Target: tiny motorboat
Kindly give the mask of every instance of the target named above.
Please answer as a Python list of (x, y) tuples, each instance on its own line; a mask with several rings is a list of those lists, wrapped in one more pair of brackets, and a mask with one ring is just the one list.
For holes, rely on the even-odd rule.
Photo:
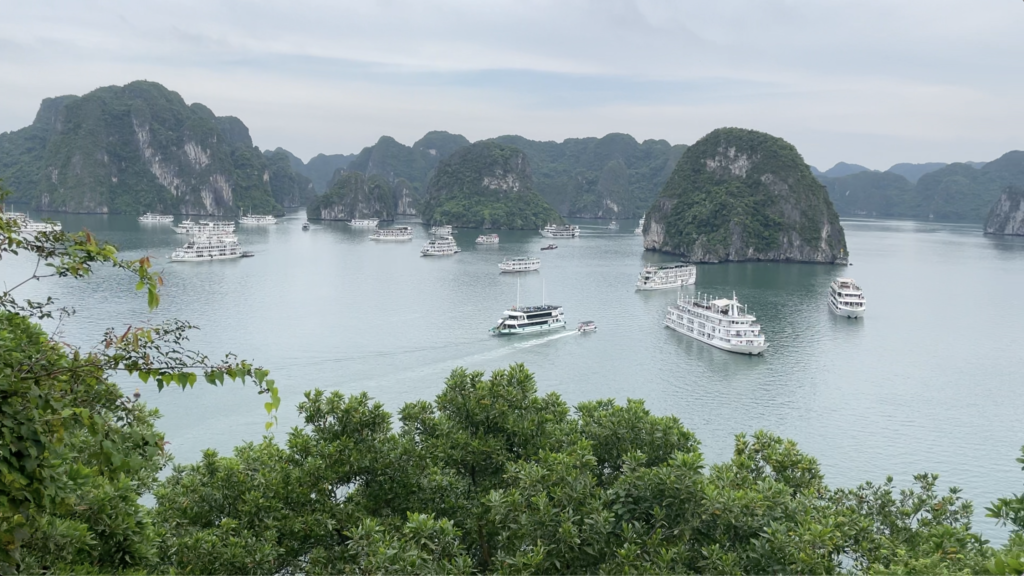
[(586, 321), (580, 322), (577, 328), (577, 332), (581, 333), (590, 332), (595, 332), (597, 329), (595, 322), (590, 320)]
[(241, 253), (241, 257), (244, 258), (254, 257), (255, 253), (251, 251), (244, 251), (242, 252)]
[(553, 244), (550, 244), (546, 246), (541, 248), (541, 250), (552, 250), (557, 249), (557, 245)]
[(309, 231), (310, 229), (310, 223), (307, 221), (302, 224), (302, 230), (305, 231)]

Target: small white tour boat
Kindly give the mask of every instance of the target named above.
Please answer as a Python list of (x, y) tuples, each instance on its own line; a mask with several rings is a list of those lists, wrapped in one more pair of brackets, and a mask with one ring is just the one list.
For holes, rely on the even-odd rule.
[(146, 213), (136, 219), (141, 223), (169, 223), (173, 222), (174, 218), (172, 215), (167, 215), (150, 213)]
[(251, 214), (240, 216), (238, 220), (240, 224), (259, 225), (268, 225), (277, 223), (277, 219), (271, 215), (253, 215)]
[(640, 220), (639, 219), (639, 223), (638, 227), (634, 230), (634, 234), (642, 236), (643, 234), (643, 229), (645, 222), (645, 216), (642, 216)]
[(578, 226), (572, 225), (557, 226), (553, 225), (549, 225), (540, 230), (541, 235), (548, 238), (577, 238), (580, 234), (580, 230)]
[(594, 321), (586, 321), (580, 322), (577, 328), (577, 332), (581, 333), (590, 332), (594, 332), (598, 329)]
[(368, 227), (372, 228), (377, 226), (380, 220), (376, 218), (371, 218), (369, 219), (353, 219), (347, 222), (348, 224), (354, 227)]
[(429, 240), (421, 250), (421, 256), (448, 256), (453, 255), (461, 251), (454, 240), (451, 236), (440, 236), (440, 237)]
[(451, 236), (453, 233), (453, 227), (449, 225), (441, 225), (439, 226), (434, 226), (431, 228), (429, 234), (437, 236)]
[(675, 288), (696, 283), (696, 268), (693, 264), (683, 263), (675, 263), (661, 266), (647, 265), (639, 275), (636, 285), (636, 289), (642, 291)]
[(515, 257), (505, 259), (498, 265), (501, 272), (503, 273), (535, 271), (539, 269), (541, 262), (539, 258), (529, 257)]
[(613, 221), (609, 223), (607, 227), (612, 230), (616, 230), (620, 227), (619, 226), (617, 222), (613, 220)]
[(754, 355), (761, 355), (768, 346), (764, 337), (760, 332), (761, 326), (756, 323), (756, 317), (747, 313), (746, 307), (738, 302), (735, 295), (730, 299), (708, 299), (707, 295), (702, 298), (681, 294), (676, 305), (670, 306), (664, 322), (666, 326), (683, 334), (720, 349), (741, 354)]
[(829, 290), (828, 303), (831, 310), (838, 315), (856, 319), (864, 316), (866, 312), (866, 300), (861, 289), (852, 278), (836, 278), (831, 282)]
[(478, 244), (490, 245), (499, 243), (499, 236), (496, 234), (489, 234), (487, 235), (479, 235), (474, 243)]
[(413, 232), (411, 228), (407, 226), (401, 226), (393, 228), (378, 228), (369, 238), (376, 241), (405, 241), (412, 240), (413, 236)]
[(303, 223), (301, 227), (302, 231), (309, 231), (311, 226), (310, 227), (310, 223), (307, 221)]
[(30, 219), (23, 220), (20, 227), (21, 231), (30, 233), (37, 232), (53, 232), (62, 230), (62, 225), (60, 222), (50, 221), (34, 221)]
[(197, 234), (185, 245), (175, 250), (171, 257), (171, 261), (180, 262), (192, 262), (239, 258), (244, 256), (236, 237), (227, 235), (209, 235)]

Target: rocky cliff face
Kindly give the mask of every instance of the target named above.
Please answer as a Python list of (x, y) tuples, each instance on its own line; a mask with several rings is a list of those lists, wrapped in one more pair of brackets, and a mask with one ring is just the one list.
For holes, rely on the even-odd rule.
[(657, 200), (648, 212), (644, 230), (645, 249), (674, 253), (694, 262), (765, 260), (831, 263), (846, 252), (844, 232), (826, 191), (792, 145), (771, 135), (749, 130), (726, 128), (710, 133), (685, 151)]
[(424, 221), (433, 224), (447, 224), (460, 227), (476, 227), (502, 229), (535, 229), (561, 220), (557, 212), (534, 191), (532, 174), (526, 154), (518, 148), (487, 141), (460, 148), (439, 164), (428, 185), (426, 195), (420, 208), (420, 213)]
[(395, 211), (397, 215), (410, 216), (417, 216), (416, 208), (420, 201), (419, 195), (415, 192), (412, 184), (406, 180), (400, 178), (392, 185), (395, 201)]
[(125, 85), (100, 88), (81, 97), (64, 97), (44, 100), (32, 125), (16, 132), (0, 135), (0, 175), (20, 199), (30, 201), (38, 208), (70, 212), (116, 213), (139, 213), (147, 211), (188, 214), (233, 214), (242, 209), (258, 213), (284, 213), (272, 192), (272, 171), (260, 151), (254, 147), (246, 125), (235, 117), (218, 117), (202, 104), (187, 105), (181, 96), (156, 83), (140, 81)]
[(305, 206), (316, 197), (316, 191), (311, 180), (294, 169), (293, 160), (294, 156), (279, 147), (275, 152), (264, 153), (268, 167), (270, 189), (275, 201), (286, 208), (292, 207)]
[(1024, 235), (1024, 188), (1017, 186), (1012, 186), (1006, 188), (991, 208), (986, 221), (984, 229), (986, 234), (1013, 235)]
[(314, 199), (307, 207), (307, 218), (318, 220), (344, 220), (374, 218), (382, 220), (394, 220), (394, 195), (390, 185), (383, 177), (376, 175), (368, 177), (358, 172), (347, 171), (343, 173), (339, 173), (326, 193)]

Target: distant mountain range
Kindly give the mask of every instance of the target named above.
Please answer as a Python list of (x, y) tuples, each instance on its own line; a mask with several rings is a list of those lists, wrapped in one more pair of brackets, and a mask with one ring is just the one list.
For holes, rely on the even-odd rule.
[(828, 188), (830, 198), (841, 216), (896, 217), (961, 222), (983, 222), (992, 205), (1006, 186), (1024, 184), (1024, 152), (1012, 151), (991, 162), (908, 164), (898, 164), (884, 172), (862, 170), (835, 177), (819, 172), (816, 177)]
[[(438, 163), (471, 143), (463, 136), (442, 131), (429, 132), (409, 147), (386, 135), (357, 154), (319, 154), (306, 163), (284, 148), (262, 151), (253, 144), (247, 127), (238, 117), (218, 116), (201, 103), (186, 104), (180, 95), (154, 82), (140, 81), (121, 86), (103, 87), (82, 96), (62, 96), (44, 99), (32, 124), (19, 130), (0, 134), (0, 179), (13, 193), (11, 200), (42, 209), (71, 212), (132, 213), (155, 211), (188, 214), (229, 214), (244, 210), (259, 213), (281, 213), (285, 207), (307, 205), (347, 171), (386, 179), (394, 197), (393, 214), (415, 214)], [(560, 142), (531, 140), (510, 134), (489, 140), (521, 149), (528, 159), (536, 192), (563, 216), (594, 218), (638, 218), (652, 206), (687, 146), (660, 140), (638, 141), (626, 133), (568, 140)], [(1011, 152), (992, 162), (896, 164), (883, 173), (843, 161), (823, 172), (810, 166), (810, 170), (827, 188), (839, 215), (915, 218), (981, 222), (1004, 185), (1024, 185), (1024, 152)]]

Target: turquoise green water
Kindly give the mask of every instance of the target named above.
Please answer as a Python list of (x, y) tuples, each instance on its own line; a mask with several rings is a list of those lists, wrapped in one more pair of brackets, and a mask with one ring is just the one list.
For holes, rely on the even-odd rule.
[[(1022, 380), (1024, 239), (984, 237), (977, 227), (889, 221), (844, 221), (854, 267), (761, 263), (699, 266), (695, 291), (737, 296), (757, 316), (771, 345), (763, 358), (742, 357), (717, 350), (661, 326), (675, 290), (635, 293), (633, 284), (644, 262), (673, 259), (645, 252), (631, 222), (615, 233), (582, 220), (584, 237), (557, 241), (559, 250), (539, 252), (550, 241), (533, 232), (503, 232), (498, 246), (475, 246), (478, 231), (462, 230), (455, 235), (464, 252), (448, 258), (420, 258), (418, 252), (428, 234), (418, 225), (413, 243), (380, 244), (367, 241), (368, 231), (328, 222), (302, 233), (298, 214), (268, 228), (241, 229), (240, 241), (256, 258), (208, 263), (171, 263), (165, 259), (184, 239), (163, 225), (141, 225), (131, 217), (54, 215), (69, 229), (87, 228), (133, 255), (152, 254), (167, 281), (160, 309), (151, 315), (127, 278), (104, 272), (84, 282), (51, 282), (28, 287), (24, 297), (51, 292), (79, 313), (62, 327), (65, 340), (87, 346), (98, 341), (105, 327), (178, 316), (202, 326), (192, 343), (213, 355), (231, 351), (271, 369), (282, 391), (281, 432), (298, 423), (294, 407), (311, 387), (354, 392), (365, 390), (395, 411), (404, 401), (435, 396), (453, 366), (487, 370), (521, 361), (536, 373), (540, 390), (557, 392), (571, 403), (599, 397), (644, 399), (655, 413), (676, 415), (699, 436), (710, 461), (729, 457), (734, 433), (765, 428), (794, 439), (820, 461), (831, 485), (850, 485), (892, 474), (905, 485), (916, 472), (939, 472), (944, 484), (961, 485), (980, 511), (994, 497), (1020, 491), (1024, 477), (1014, 459), (1024, 441)], [(264, 398), (238, 385), (159, 393), (143, 386), (143, 399), (163, 411), (162, 424), (178, 461), (193, 461), (207, 446), (226, 451), (241, 441), (261, 438)], [(503, 256), (540, 255), (542, 270), (521, 276), (521, 303), (561, 303), (569, 323), (593, 319), (599, 331), (578, 336), (570, 331), (518, 337), (493, 337), (487, 331), (516, 299), (516, 276), (497, 273)], [(868, 298), (867, 318), (856, 322), (829, 314), (825, 297), (829, 280), (838, 273), (856, 278)], [(28, 261), (0, 262), (0, 278), (8, 282), (26, 273)], [(983, 519), (978, 525), (993, 537), (999, 533)]]

